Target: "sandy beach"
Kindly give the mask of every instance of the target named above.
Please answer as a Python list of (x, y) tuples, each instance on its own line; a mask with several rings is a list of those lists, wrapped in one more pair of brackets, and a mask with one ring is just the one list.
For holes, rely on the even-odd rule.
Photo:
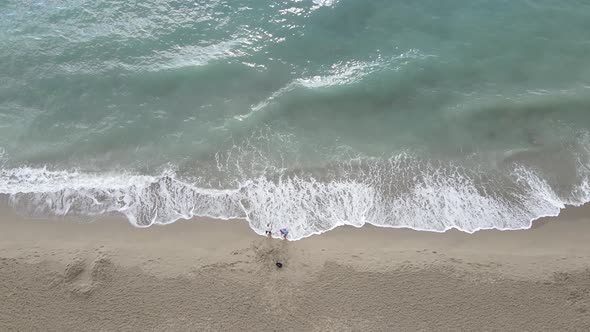
[[(568, 208), (560, 217), (537, 221), (532, 229), (524, 231), (482, 231), (473, 235), (452, 231), (443, 234), (391, 229), (342, 227), (322, 235), (292, 242), (264, 238), (253, 233), (244, 220), (220, 221), (196, 219), (145, 229), (132, 228), (122, 217), (103, 218), (90, 223), (86, 220), (33, 220), (18, 216), (11, 209), (3, 209), (0, 224), (0, 331), (397, 331), (590, 331), (590, 208)], [(280, 269), (274, 265), (278, 260), (285, 265)]]

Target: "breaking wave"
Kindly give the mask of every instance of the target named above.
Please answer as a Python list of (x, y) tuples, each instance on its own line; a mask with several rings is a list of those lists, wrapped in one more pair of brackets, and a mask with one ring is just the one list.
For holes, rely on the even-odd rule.
[(468, 160), (463, 162), (424, 160), (405, 152), (389, 159), (374, 158), (356, 159), (327, 166), (321, 172), (300, 170), (242, 180), (233, 187), (223, 189), (203, 187), (185, 180), (171, 171), (155, 176), (77, 172), (25, 167), (0, 170), (0, 193), (7, 195), (10, 206), (35, 216), (70, 215), (95, 216), (122, 212), (133, 226), (144, 227), (200, 216), (222, 219), (244, 218), (256, 233), (263, 235), (269, 223), (276, 230), (287, 226), (294, 240), (325, 232), (341, 225), (360, 227), (367, 223), (377, 226), (441, 232), (454, 228), (469, 233), (484, 229), (508, 230), (529, 228), (535, 219), (545, 216), (555, 216), (567, 205), (579, 205), (590, 201), (590, 171), (587, 149), (583, 153), (569, 154), (572, 168), (564, 168), (572, 180), (553, 184), (550, 175), (556, 169), (532, 166), (530, 156), (507, 155), (503, 161), (492, 168), (471, 167)]

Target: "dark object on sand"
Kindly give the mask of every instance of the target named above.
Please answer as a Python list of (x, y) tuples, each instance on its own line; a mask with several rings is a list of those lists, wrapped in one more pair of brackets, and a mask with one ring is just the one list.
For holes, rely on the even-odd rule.
[(283, 264), (280, 262), (276, 262), (276, 266), (279, 268), (282, 268)]

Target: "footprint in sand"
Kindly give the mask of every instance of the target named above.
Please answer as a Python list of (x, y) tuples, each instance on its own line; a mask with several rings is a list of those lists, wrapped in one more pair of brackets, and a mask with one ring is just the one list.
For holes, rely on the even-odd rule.
[(114, 266), (112, 262), (108, 258), (102, 257), (98, 257), (89, 264), (88, 264), (86, 260), (76, 260), (66, 266), (65, 272), (62, 280), (68, 285), (72, 294), (78, 296), (90, 296), (96, 289), (99, 284), (109, 282), (112, 278)]

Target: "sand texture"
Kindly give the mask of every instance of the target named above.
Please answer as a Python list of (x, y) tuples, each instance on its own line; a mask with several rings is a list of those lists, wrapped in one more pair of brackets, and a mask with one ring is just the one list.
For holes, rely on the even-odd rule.
[[(453, 231), (441, 234), (389, 229), (343, 227), (322, 235), (294, 242), (263, 238), (251, 232), (245, 221), (216, 221), (198, 219), (145, 229), (135, 229), (120, 218), (106, 218), (90, 223), (79, 220), (28, 220), (4, 208), (0, 222), (0, 331), (460, 331), (590, 331), (590, 214), (588, 208), (571, 208), (557, 218), (539, 221), (533, 229), (524, 231), (485, 231), (470, 235)], [(278, 260), (285, 265), (280, 270), (274, 265)]]

